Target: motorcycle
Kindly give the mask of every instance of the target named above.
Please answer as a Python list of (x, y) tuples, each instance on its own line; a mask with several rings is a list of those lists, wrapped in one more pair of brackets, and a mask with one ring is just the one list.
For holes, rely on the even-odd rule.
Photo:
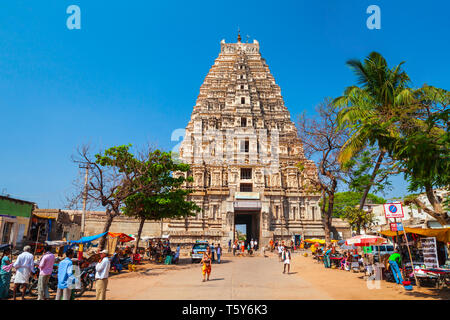
[(81, 297), (84, 293), (87, 289), (87, 291), (91, 291), (93, 290), (93, 286), (95, 279), (95, 267), (87, 267), (82, 270), (80, 275), (80, 279), (81, 283), (80, 289), (75, 289), (73, 290), (75, 298), (76, 297)]
[[(33, 274), (30, 280), (30, 283), (27, 290), (27, 293), (32, 296), (38, 296), (38, 284), (39, 274), (40, 270), (39, 270), (38, 266), (34, 266)], [(49, 279), (48, 286), (49, 290), (56, 292), (58, 283), (57, 270), (55, 267)]]

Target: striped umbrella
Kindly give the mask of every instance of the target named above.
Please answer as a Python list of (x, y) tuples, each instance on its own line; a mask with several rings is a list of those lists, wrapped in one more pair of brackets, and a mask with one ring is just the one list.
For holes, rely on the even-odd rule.
[(360, 235), (356, 236), (346, 240), (345, 244), (348, 245), (362, 246), (379, 245), (384, 244), (388, 241), (386, 239), (378, 236), (368, 235)]

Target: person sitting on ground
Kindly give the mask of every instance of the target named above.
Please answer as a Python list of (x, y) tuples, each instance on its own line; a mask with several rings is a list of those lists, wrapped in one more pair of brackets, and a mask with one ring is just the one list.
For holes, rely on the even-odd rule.
[(180, 250), (180, 245), (178, 244), (173, 260), (173, 263), (176, 264), (179, 262)]
[(345, 269), (346, 260), (346, 256), (345, 253), (340, 261), (340, 269), (343, 270)]
[(141, 259), (141, 255), (137, 252), (136, 253), (132, 255), (132, 264), (140, 264)]
[(121, 265), (119, 255), (119, 251), (117, 248), (116, 251), (113, 255), (112, 259), (111, 260), (111, 267), (115, 269), (119, 274), (123, 268), (122, 263)]
[(351, 267), (351, 265), (353, 257), (349, 250), (346, 255), (345, 269), (346, 271), (350, 271)]

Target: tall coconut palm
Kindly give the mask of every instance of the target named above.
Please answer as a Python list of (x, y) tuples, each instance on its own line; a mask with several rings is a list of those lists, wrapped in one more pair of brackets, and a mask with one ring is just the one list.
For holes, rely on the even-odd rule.
[(341, 163), (345, 163), (368, 145), (377, 145), (379, 149), (377, 160), (371, 175), (371, 179), (364, 192), (360, 202), (360, 209), (363, 208), (368, 193), (386, 154), (386, 148), (391, 142), (393, 138), (399, 136), (399, 131), (395, 123), (398, 115), (405, 112), (409, 105), (414, 99), (413, 93), (409, 87), (409, 77), (402, 69), (403, 62), (392, 68), (389, 68), (385, 58), (377, 52), (372, 52), (363, 62), (356, 60), (349, 60), (347, 64), (358, 78), (358, 86), (351, 86), (346, 89), (343, 96), (336, 98), (333, 102), (336, 106), (342, 108), (337, 118), (340, 128), (349, 128), (351, 133), (349, 138), (342, 148), (338, 158)]

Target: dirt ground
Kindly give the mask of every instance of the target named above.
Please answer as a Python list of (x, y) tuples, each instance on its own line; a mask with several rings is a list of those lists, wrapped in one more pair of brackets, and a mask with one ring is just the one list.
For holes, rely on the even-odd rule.
[[(368, 285), (363, 273), (356, 273), (335, 269), (325, 269), (322, 263), (317, 263), (311, 256), (305, 257), (300, 253), (294, 253), (291, 268), (292, 276), (301, 278), (304, 282), (309, 284), (320, 292), (333, 299), (352, 300), (450, 300), (450, 289), (446, 289), (438, 290), (434, 288), (418, 287), (414, 286), (412, 291), (407, 291), (400, 285), (383, 281), (372, 282)], [(118, 275), (113, 275), (110, 281), (120, 281), (120, 287), (126, 290), (130, 290), (142, 281), (150, 280), (152, 277), (154, 282), (158, 276), (182, 270), (199, 268), (198, 266), (190, 264), (190, 259), (186, 258), (181, 260), (180, 265), (164, 265), (149, 263), (139, 266), (136, 272), (128, 272)], [(85, 294), (84, 299), (91, 299), (95, 298), (95, 292)], [(279, 259), (273, 254), (268, 252), (268, 259)], [(243, 257), (238, 260), (243, 261), (250, 258)], [(120, 295), (114, 295), (118, 299)], [(274, 295), (272, 299), (278, 299)]]
[[(213, 264), (213, 281), (205, 284), (201, 282), (200, 265), (191, 263), (189, 258), (182, 258), (179, 265), (167, 265), (148, 262), (138, 266), (135, 272), (124, 271), (119, 274), (110, 271), (107, 300), (130, 299), (144, 300), (149, 299), (186, 299), (193, 300), (222, 299), (229, 300), (252, 299), (325, 299), (360, 300), (450, 300), (450, 289), (418, 288), (415, 285), (413, 291), (406, 291), (402, 286), (384, 281), (379, 281), (377, 287), (375, 281), (371, 282), (372, 290), (368, 284), (363, 273), (354, 273), (336, 269), (325, 269), (322, 263), (315, 262), (309, 254), (306, 258), (300, 253), (294, 253), (291, 265), (291, 271), (287, 278), (282, 273), (282, 263), (278, 261), (278, 257), (272, 253), (268, 253), (266, 259), (260, 256), (255, 259), (251, 257), (233, 257), (225, 254), (223, 258), (224, 264), (219, 265)], [(95, 300), (95, 289), (84, 293), (80, 300)], [(54, 300), (54, 292), (50, 297)], [(26, 299), (36, 299), (34, 296)]]
[(363, 273), (357, 273), (336, 269), (325, 269), (322, 263), (315, 262), (309, 253), (307, 258), (300, 254), (294, 254), (292, 265), (298, 273), (295, 275), (305, 279), (319, 289), (324, 291), (329, 295), (335, 299), (354, 300), (429, 300), (450, 300), (450, 289), (436, 290), (438, 289), (413, 286), (413, 291), (406, 291), (403, 286), (388, 282), (383, 280), (379, 282), (379, 287), (375, 289), (375, 280), (371, 283), (373, 289), (369, 289)]

